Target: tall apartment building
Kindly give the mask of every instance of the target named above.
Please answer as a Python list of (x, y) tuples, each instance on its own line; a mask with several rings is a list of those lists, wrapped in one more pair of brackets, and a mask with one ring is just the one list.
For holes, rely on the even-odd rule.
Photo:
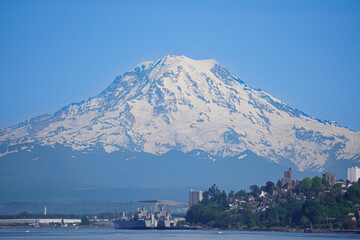
[(203, 198), (202, 191), (196, 191), (190, 190), (189, 193), (189, 208), (193, 205), (198, 203), (198, 202), (202, 201)]
[(355, 167), (349, 168), (347, 170), (347, 180), (349, 180), (351, 182), (357, 182), (360, 177), (360, 170), (356, 165)]

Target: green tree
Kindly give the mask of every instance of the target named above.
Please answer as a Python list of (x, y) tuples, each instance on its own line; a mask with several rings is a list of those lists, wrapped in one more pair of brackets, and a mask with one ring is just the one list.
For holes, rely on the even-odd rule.
[(248, 194), (247, 193), (245, 190), (241, 190), (237, 192), (236, 192), (235, 196), (237, 197), (235, 198), (246, 198)]
[(208, 199), (213, 200), (211, 201), (216, 201), (217, 195), (218, 197), (221, 193), (217, 186), (215, 185), (217, 184), (213, 184), (207, 191)]
[(304, 214), (301, 218), (300, 223), (300, 225), (304, 228), (310, 227), (311, 225), (311, 223), (309, 219)]
[(356, 185), (352, 185), (354, 186), (351, 186), (345, 194), (345, 199), (346, 199), (353, 202), (355, 204), (359, 204), (360, 202), (360, 186)]
[(309, 200), (308, 200), (303, 204), (302, 209), (302, 215), (304, 215), (314, 224), (319, 224), (324, 217), (326, 217), (326, 214), (325, 209), (323, 205), (321, 205), (319, 201)]
[(89, 217), (88, 216), (84, 216), (81, 218), (81, 222), (80, 225), (89, 225), (90, 223)]
[(308, 177), (305, 177), (302, 182), (302, 184), (304, 188), (305, 191), (307, 191), (311, 189), (312, 183), (312, 179)]
[(203, 199), (200, 203), (193, 205), (188, 211), (185, 218), (187, 222), (194, 224), (201, 224), (206, 225), (210, 227), (221, 227), (221, 228), (230, 224), (229, 221), (228, 212), (226, 212), (229, 208), (229, 203), (227, 200), (227, 195), (225, 191), (221, 191), (217, 188), (215, 184), (206, 191), (208, 198)]
[(266, 183), (265, 190), (267, 192), (271, 195), (273, 194), (275, 188), (275, 184), (271, 181), (267, 181)]
[(234, 190), (231, 190), (228, 195), (229, 198), (235, 198), (235, 194)]
[(243, 212), (245, 221), (244, 222), (247, 226), (248, 228), (252, 228), (256, 226), (256, 223), (255, 214), (251, 212), (253, 211), (247, 210), (246, 210)]
[(315, 193), (315, 197), (316, 195), (317, 197), (320, 192), (324, 192), (324, 188), (322, 183), (322, 179), (318, 176), (315, 176), (312, 180), (311, 190)]
[(255, 185), (251, 185), (250, 188), (251, 192), (254, 197), (258, 197), (260, 195), (261, 191), (259, 186), (254, 184)]
[(322, 178), (322, 183), (324, 187), (329, 188), (330, 187), (330, 183), (329, 182), (324, 175)]
[(300, 184), (296, 186), (295, 191), (296, 192), (300, 194), (304, 194), (307, 198), (307, 199), (311, 199), (312, 195), (313, 197), (313, 192), (311, 191), (312, 185), (312, 179), (308, 177), (305, 177), (300, 183)]

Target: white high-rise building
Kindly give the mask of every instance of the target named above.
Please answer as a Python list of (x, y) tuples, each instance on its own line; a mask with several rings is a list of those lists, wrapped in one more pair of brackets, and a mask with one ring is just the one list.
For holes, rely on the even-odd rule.
[(193, 205), (198, 203), (198, 202), (202, 201), (203, 197), (202, 195), (202, 191), (196, 191), (190, 190), (189, 193), (189, 208)]
[(349, 168), (347, 170), (347, 180), (349, 180), (351, 182), (357, 182), (360, 177), (360, 167), (359, 169), (356, 165), (355, 167)]

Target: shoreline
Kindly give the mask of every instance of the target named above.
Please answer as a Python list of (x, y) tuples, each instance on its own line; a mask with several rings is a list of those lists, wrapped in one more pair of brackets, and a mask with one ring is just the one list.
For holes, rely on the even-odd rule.
[(224, 231), (247, 231), (252, 232), (250, 231), (257, 232), (288, 232), (309, 233), (332, 233), (351, 234), (360, 234), (360, 229), (313, 229), (309, 228), (305, 229), (297, 228), (255, 228), (257, 229), (239, 228), (226, 229), (216, 228), (194, 228), (191, 230), (203, 230)]
[[(217, 228), (197, 227), (186, 227), (182, 228), (164, 229), (165, 230), (198, 230), (203, 231), (201, 230), (216, 231), (220, 232), (223, 231), (236, 231), (259, 232), (283, 232), (306, 233), (328, 233), (349, 234), (360, 234), (360, 229), (313, 229), (309, 228), (305, 229), (295, 228), (255, 228), (251, 229), (245, 228), (237, 228), (225, 229)], [(85, 225), (81, 226), (77, 226), (77, 228), (115, 228), (112, 226), (106, 226), (102, 225), (98, 226), (92, 225), (88, 226)], [(35, 227), (29, 226), (13, 226), (9, 225), (7, 226), (0, 226), (3, 229), (10, 228), (12, 229), (23, 228), (31, 229)], [(76, 228), (72, 226), (66, 227), (43, 226), (34, 228)], [(142, 229), (145, 230), (155, 230), (153, 229)]]

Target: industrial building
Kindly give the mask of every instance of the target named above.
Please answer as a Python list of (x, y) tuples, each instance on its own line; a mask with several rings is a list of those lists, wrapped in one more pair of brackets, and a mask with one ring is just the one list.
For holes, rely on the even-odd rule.
[(0, 219), (0, 225), (41, 225), (60, 224), (80, 224), (81, 220), (82, 219), (47, 219), (43, 218), (45, 219)]

